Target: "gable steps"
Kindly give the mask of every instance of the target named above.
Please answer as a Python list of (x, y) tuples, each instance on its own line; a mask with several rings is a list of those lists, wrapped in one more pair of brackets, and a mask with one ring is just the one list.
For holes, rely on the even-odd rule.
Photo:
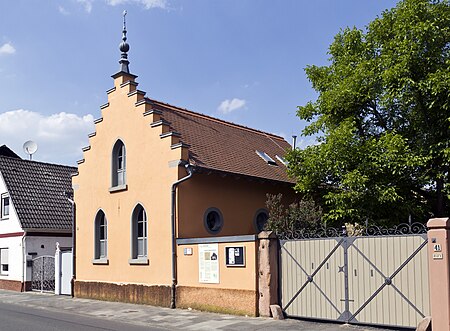
[(171, 138), (171, 146), (178, 144), (181, 142), (181, 134), (177, 132), (173, 131), (170, 131), (162, 134), (160, 134), (160, 138), (163, 139), (168, 137)]

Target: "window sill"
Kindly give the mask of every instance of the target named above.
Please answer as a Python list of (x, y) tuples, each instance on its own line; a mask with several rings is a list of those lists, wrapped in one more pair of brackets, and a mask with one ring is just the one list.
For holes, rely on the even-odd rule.
[(127, 190), (127, 184), (123, 184), (125, 185), (119, 185), (112, 187), (109, 188), (109, 192), (111, 193), (121, 191)]
[(9, 217), (7, 216), (3, 216), (5, 217), (1, 217), (0, 220), (0, 221), (4, 221), (9, 219)]
[(130, 265), (149, 265), (149, 261), (147, 257), (138, 257), (140, 258), (133, 259), (129, 259), (129, 261), (128, 261)]
[(94, 265), (109, 265), (109, 260), (106, 258), (100, 258), (98, 259), (93, 259), (92, 262)]

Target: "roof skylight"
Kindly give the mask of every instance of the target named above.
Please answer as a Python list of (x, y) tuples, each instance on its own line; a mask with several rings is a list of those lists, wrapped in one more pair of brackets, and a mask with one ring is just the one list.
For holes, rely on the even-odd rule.
[(284, 158), (278, 155), (275, 156), (276, 158), (277, 159), (286, 166), (288, 165), (288, 161)]
[(277, 165), (276, 163), (269, 155), (264, 152), (257, 150), (256, 151), (257, 155), (259, 156), (269, 164), (272, 165)]

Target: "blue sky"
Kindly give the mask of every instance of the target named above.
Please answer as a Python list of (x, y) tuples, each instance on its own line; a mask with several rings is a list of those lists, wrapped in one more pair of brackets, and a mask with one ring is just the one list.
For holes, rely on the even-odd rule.
[[(395, 6), (395, 0), (282, 0), (278, 1), (260, 0), (50, 0), (43, 1), (17, 0), (0, 2), (0, 145), (6, 144), (23, 157), (22, 143), (32, 138), (40, 146), (33, 159), (73, 165), (82, 157), (81, 147), (88, 144), (87, 134), (94, 130), (93, 119), (100, 117), (100, 105), (106, 102), (106, 91), (113, 86), (111, 75), (118, 71), (120, 54), (118, 47), (121, 37), (123, 9), (128, 11), (127, 19), (130, 71), (138, 76), (139, 88), (147, 92), (148, 97), (247, 126), (281, 135), (290, 142), (293, 134), (299, 135), (305, 124), (296, 117), (296, 107), (316, 97), (303, 70), (307, 65), (327, 65), (327, 50), (335, 34), (347, 26), (363, 28), (384, 10)], [(311, 138), (298, 137), (300, 148), (314, 142)]]

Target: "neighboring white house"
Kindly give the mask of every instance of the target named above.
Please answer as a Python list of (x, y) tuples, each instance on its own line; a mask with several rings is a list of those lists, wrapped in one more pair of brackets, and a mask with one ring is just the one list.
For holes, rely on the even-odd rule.
[[(72, 193), (71, 180), (71, 174), (76, 172), (77, 168), (65, 166), (25, 160), (21, 159), (5, 146), (0, 146), (0, 288), (21, 291), (29, 290), (33, 287), (43, 287), (43, 279), (46, 286), (53, 286), (46, 283), (54, 281), (54, 258), (57, 241), (60, 247), (70, 249), (72, 245), (72, 206), (66, 197)], [(50, 258), (41, 258), (48, 255)]]

